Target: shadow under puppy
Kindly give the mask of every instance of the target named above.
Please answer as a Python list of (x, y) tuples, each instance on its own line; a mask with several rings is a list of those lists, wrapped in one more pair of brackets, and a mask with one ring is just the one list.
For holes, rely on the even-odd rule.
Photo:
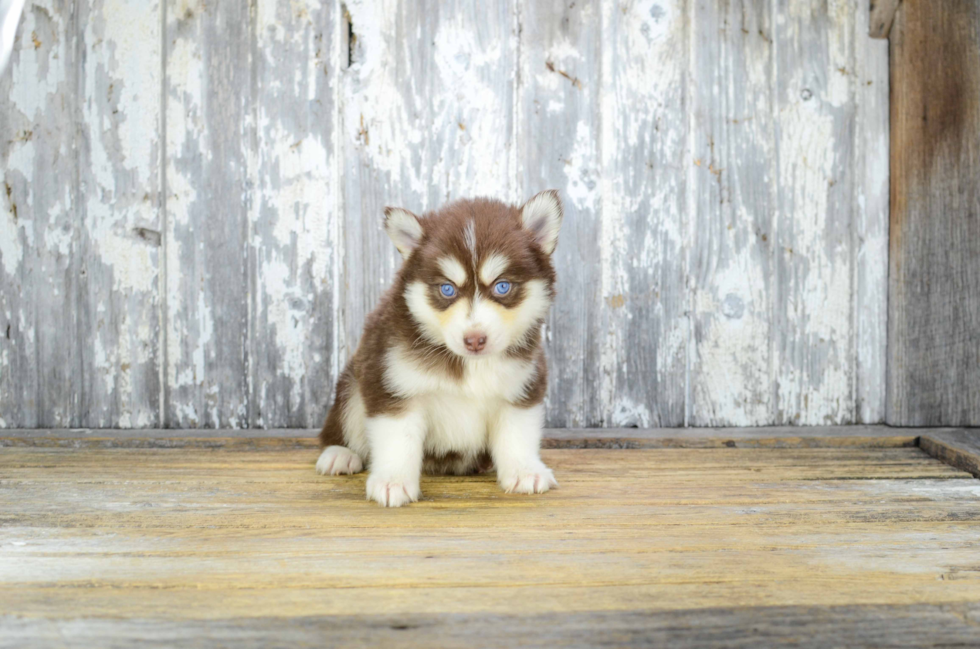
[(324, 448), (315, 466), (318, 473), (328, 475), (357, 473), (368, 464), (367, 497), (392, 508), (419, 500), (421, 472), (463, 475), (496, 468), (498, 484), (507, 492), (541, 493), (558, 484), (539, 456), (547, 368), (541, 341), (541, 327), (554, 297), (555, 272), (551, 261), (562, 219), (562, 206), (555, 190), (539, 193), (520, 207), (485, 198), (456, 201), (422, 218), (399, 208), (386, 208), (385, 230), (405, 260), (393, 284), (367, 319), (359, 347), (339, 378), (335, 399), (319, 438)]

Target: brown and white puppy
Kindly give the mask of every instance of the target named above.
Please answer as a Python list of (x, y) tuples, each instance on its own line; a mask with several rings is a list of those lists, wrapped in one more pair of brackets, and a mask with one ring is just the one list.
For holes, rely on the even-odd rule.
[(541, 343), (541, 327), (554, 296), (555, 272), (551, 261), (563, 215), (557, 191), (544, 191), (519, 208), (489, 199), (459, 200), (421, 218), (403, 209), (386, 208), (385, 229), (404, 259), (393, 285), (367, 320), (360, 345), (338, 380), (335, 399), (319, 438), (324, 449), (315, 465), (318, 473), (328, 475), (356, 473), (368, 464), (367, 497), (384, 506), (397, 507), (420, 498), (420, 472), (469, 474), (495, 466), (499, 485), (507, 492), (541, 493), (558, 484), (539, 456), (547, 367)]

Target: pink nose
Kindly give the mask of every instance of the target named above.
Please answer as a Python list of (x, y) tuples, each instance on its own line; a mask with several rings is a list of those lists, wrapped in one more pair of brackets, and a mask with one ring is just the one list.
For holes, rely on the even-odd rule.
[(486, 345), (487, 338), (485, 334), (478, 332), (471, 332), (464, 335), (464, 342), (466, 349), (472, 352), (478, 352), (484, 349)]

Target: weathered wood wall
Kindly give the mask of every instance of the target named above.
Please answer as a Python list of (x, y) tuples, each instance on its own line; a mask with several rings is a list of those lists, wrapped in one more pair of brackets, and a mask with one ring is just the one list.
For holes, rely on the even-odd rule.
[(548, 186), (562, 190), (568, 214), (557, 253), (561, 294), (546, 331), (554, 376), (548, 397), (550, 426), (703, 426), (877, 422), (884, 417), (887, 261), (888, 109), (887, 43), (868, 39), (868, 0), (700, 0), (417, 2), (385, 0), (208, 2), (188, 0), (158, 4), (135, 0), (40, 0), (27, 7), (10, 67), (0, 80), (0, 207), (0, 426), (264, 427), (318, 426), (328, 404), (332, 382), (357, 342), (362, 321), (397, 269), (397, 257), (380, 226), (382, 205), (397, 204), (422, 212), (454, 197), (487, 194), (518, 201)]
[(899, 425), (947, 425), (980, 426), (980, 3), (972, 0), (906, 1), (899, 6), (891, 31), (892, 83), (891, 129), (892, 155), (888, 385), (887, 421)]

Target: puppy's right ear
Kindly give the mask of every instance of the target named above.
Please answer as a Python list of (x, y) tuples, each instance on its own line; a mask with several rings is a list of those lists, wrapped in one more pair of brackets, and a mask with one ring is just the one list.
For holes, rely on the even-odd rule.
[(385, 230), (404, 259), (407, 259), (420, 242), (423, 234), (423, 229), (418, 217), (411, 212), (401, 208), (385, 207)]

